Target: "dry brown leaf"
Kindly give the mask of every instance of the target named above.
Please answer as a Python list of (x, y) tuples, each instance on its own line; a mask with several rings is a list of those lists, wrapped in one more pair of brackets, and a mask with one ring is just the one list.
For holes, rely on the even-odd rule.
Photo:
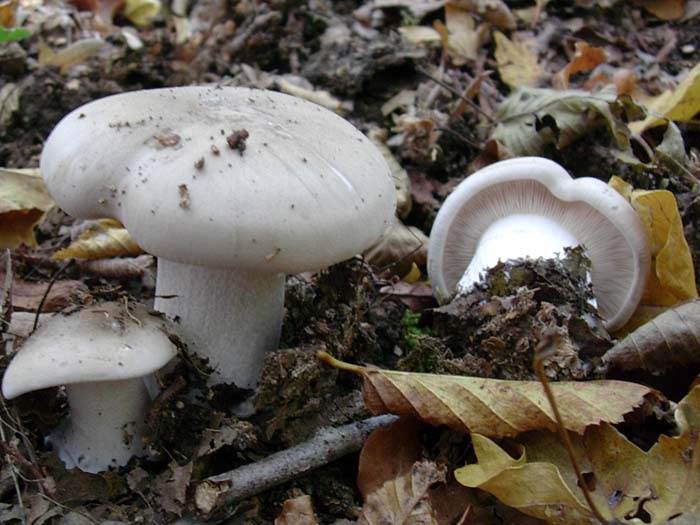
[[(413, 418), (402, 418), (389, 426), (375, 430), (366, 441), (360, 456), (358, 474), (358, 487), (365, 502), (357, 525), (400, 524), (445, 525), (452, 524), (471, 507), (475, 508), (470, 517), (485, 515), (487, 519), (477, 522), (483, 525), (494, 525), (498, 522), (483, 509), (476, 509), (478, 505), (471, 491), (453, 481), (445, 484), (445, 470), (428, 461), (421, 461), (421, 444), (418, 438), (419, 423)], [(441, 482), (436, 486), (429, 485)]]
[(495, 56), (498, 66), (498, 72), (503, 82), (512, 87), (526, 86), (529, 87), (537, 87), (546, 74), (545, 70), (538, 62), (537, 54), (532, 49), (526, 41), (513, 41), (509, 39), (501, 32), (495, 30), (494, 37), (496, 46), (495, 51)]
[(283, 503), (281, 513), (275, 520), (275, 525), (318, 525), (319, 523), (313, 509), (311, 498), (307, 495), (302, 495), (297, 497), (288, 499)]
[(409, 273), (413, 264), (424, 265), (427, 260), (428, 237), (417, 227), (407, 227), (397, 217), (394, 223), (386, 233), (372, 246), (365, 251), (364, 255), (368, 263), (379, 268), (382, 274), (395, 275), (402, 277)]
[(0, 169), (0, 248), (7, 248), (14, 249), (23, 243), (29, 246), (36, 246), (33, 228), (42, 221), (49, 210), (56, 205), (49, 194), (38, 170), (20, 170)]
[(635, 3), (643, 7), (643, 8), (659, 18), (667, 21), (674, 20), (678, 20), (684, 17), (686, 9), (686, 0), (635, 0)]
[(514, 16), (505, 2), (501, 0), (452, 0), (447, 3), (478, 15), (482, 18), (496, 27), (503, 30), (514, 30), (517, 24)]
[(604, 361), (617, 368), (625, 370), (643, 370), (658, 374), (666, 369), (676, 366), (687, 366), (700, 363), (700, 301), (694, 300), (669, 309), (635, 330), (609, 350), (603, 357)]
[(127, 231), (118, 221), (111, 219), (102, 219), (91, 226), (89, 230), (80, 235), (79, 239), (64, 249), (58, 251), (53, 255), (53, 259), (67, 259), (71, 258), (96, 259), (124, 256), (136, 256), (144, 253), (131, 237)]
[(560, 89), (568, 89), (571, 75), (581, 72), (589, 71), (606, 61), (607, 57), (605, 50), (602, 48), (590, 46), (587, 42), (580, 41), (575, 43), (575, 54), (571, 61), (554, 77), (553, 82), (555, 86)]
[(105, 41), (99, 38), (86, 38), (78, 41), (62, 49), (56, 51), (47, 46), (44, 42), (39, 42), (39, 55), (38, 59), (41, 66), (57, 66), (62, 74), (67, 72), (72, 67), (83, 63), (96, 54), (105, 46)]
[[(12, 285), (12, 303), (14, 311), (25, 311), (36, 312), (43, 299), (42, 312), (56, 312), (74, 304), (80, 304), (90, 295), (87, 287), (82, 281), (74, 280), (60, 280), (55, 282), (47, 296), (48, 283), (39, 283), (26, 281), (14, 278)], [(4, 278), (4, 273), (0, 271), (0, 283)]]
[[(649, 452), (639, 449), (608, 424), (588, 428), (583, 436), (571, 435), (574, 454), (588, 484), (592, 499), (608, 523), (614, 522), (625, 525), (644, 523), (656, 525), (694, 522), (700, 509), (700, 387), (696, 387), (678, 405), (675, 415), (679, 434), (676, 438), (662, 435)], [(553, 525), (588, 525), (598, 523), (584, 499), (567, 453), (556, 433), (538, 432), (524, 435), (517, 440), (520, 446), (518, 457), (514, 457), (488, 438), (472, 434), (472, 443), (479, 462), (457, 469), (455, 477), (467, 486), (480, 488), (491, 493), (504, 503), (525, 513), (542, 519)]]
[(174, 461), (169, 464), (167, 470), (159, 475), (154, 481), (151, 487), (155, 500), (159, 507), (168, 512), (175, 514), (182, 514), (186, 501), (187, 489), (191, 480), (193, 467), (193, 463), (190, 462), (181, 467)]
[[(425, 422), (437, 426), (443, 425), (463, 433), (476, 433), (495, 438), (515, 436), (523, 432), (542, 429), (553, 431), (557, 428), (551, 409), (540, 383), (535, 381), (513, 381), (457, 376), (401, 372), (363, 367), (342, 362), (323, 352), (319, 352), (319, 358), (335, 367), (363, 376), (363, 395), (365, 403), (373, 414), (391, 413), (416, 417)], [(568, 381), (553, 383), (552, 388), (558, 401), (565, 428), (580, 434), (589, 426), (606, 422), (613, 423), (622, 421), (625, 414), (642, 404), (646, 396), (655, 392), (644, 386), (628, 382), (603, 380), (579, 382)]]
[(15, 26), (15, 9), (17, 4), (17, 0), (2, 0), (0, 3), (0, 27), (5, 28), (9, 28)]

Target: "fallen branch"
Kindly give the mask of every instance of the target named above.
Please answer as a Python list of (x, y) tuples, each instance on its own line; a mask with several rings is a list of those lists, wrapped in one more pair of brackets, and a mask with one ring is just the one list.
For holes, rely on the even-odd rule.
[(388, 425), (398, 418), (393, 415), (382, 415), (339, 427), (321, 429), (309, 440), (296, 446), (273, 454), (261, 460), (206, 479), (198, 485), (195, 494), (195, 501), (198, 509), (207, 514), (226, 504), (248, 498), (277, 485), (309, 472), (348, 454), (358, 451), (373, 430)]

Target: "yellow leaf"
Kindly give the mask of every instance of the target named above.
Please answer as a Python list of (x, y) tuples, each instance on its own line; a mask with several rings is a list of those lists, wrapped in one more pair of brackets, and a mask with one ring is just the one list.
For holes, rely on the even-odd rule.
[(90, 229), (82, 234), (79, 239), (64, 249), (60, 250), (53, 255), (53, 259), (65, 259), (72, 258), (95, 259), (124, 256), (135, 256), (145, 252), (136, 244), (127, 231), (118, 221), (111, 219), (102, 219)]
[(448, 34), (448, 40), (447, 51), (454, 65), (459, 66), (475, 60), (478, 55), (478, 50), (482, 42), (482, 34), (476, 27), (473, 17), (466, 11), (449, 3), (445, 5), (445, 23)]
[(495, 30), (494, 37), (496, 45), (495, 56), (498, 66), (498, 70), (502, 80), (511, 87), (527, 86), (528, 87), (536, 87), (544, 76), (546, 72), (538, 62), (536, 53), (524, 42), (514, 42), (510, 40), (501, 32)]
[[(388, 412), (415, 417), (432, 425), (445, 425), (459, 432), (472, 432), (499, 438), (539, 429), (555, 430), (556, 426), (553, 415), (540, 383), (535, 381), (513, 381), (456, 376), (401, 372), (361, 367), (336, 360), (324, 352), (319, 352), (319, 358), (331, 365), (361, 375), (364, 381), (363, 390), (364, 402), (373, 414)], [(647, 387), (623, 381), (590, 381), (582, 382), (564, 381), (551, 384), (558, 401), (565, 428), (582, 434), (586, 427), (604, 422), (621, 422), (624, 415), (642, 403), (645, 396), (653, 392)]]
[(674, 195), (666, 190), (641, 191), (636, 189), (631, 196), (631, 203), (640, 217), (647, 233), (652, 259), (652, 269), (641, 304), (649, 305), (670, 306), (680, 301), (697, 297), (693, 263), (689, 248), (684, 235), (682, 222)]
[(160, 13), (161, 7), (161, 2), (158, 0), (127, 0), (124, 9), (124, 15), (132, 22), (136, 25), (141, 27), (146, 26)]
[(700, 62), (685, 76), (676, 89), (667, 91), (650, 101), (647, 106), (648, 116), (642, 121), (630, 123), (630, 129), (636, 132), (640, 132), (650, 127), (661, 125), (668, 119), (683, 122), (692, 119), (700, 110)]
[(0, 169), (0, 248), (7, 248), (14, 249), (23, 243), (29, 246), (35, 246), (36, 242), (33, 231), (34, 227), (43, 221), (48, 211), (55, 205), (46, 188), (38, 170), (18, 170)]
[[(648, 452), (639, 449), (608, 424), (588, 428), (583, 436), (571, 435), (574, 453), (585, 477), (591, 480), (589, 490), (598, 509), (608, 521), (617, 520), (622, 524), (645, 523), (660, 525), (673, 517), (683, 523), (692, 523), (700, 511), (700, 387), (696, 387), (679, 403), (675, 414), (679, 432), (677, 437), (662, 436)], [(516, 441), (523, 451), (517, 461), (486, 437), (471, 435), (478, 463), (455, 470), (455, 478), (464, 485), (486, 490), (508, 505), (553, 525), (589, 525), (597, 522), (584, 499), (569, 459), (557, 435), (550, 432), (537, 432), (524, 435)]]

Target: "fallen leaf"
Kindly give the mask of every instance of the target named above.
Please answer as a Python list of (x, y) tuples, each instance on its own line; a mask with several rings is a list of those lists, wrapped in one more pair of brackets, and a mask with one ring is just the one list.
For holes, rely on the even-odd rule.
[(278, 77), (275, 82), (280, 91), (297, 97), (302, 98), (338, 113), (343, 113), (346, 109), (345, 104), (339, 99), (333, 96), (328, 91), (317, 89), (308, 89), (297, 85), (282, 77)]
[(314, 513), (311, 498), (307, 495), (302, 495), (297, 497), (288, 499), (284, 501), (280, 515), (275, 520), (275, 525), (318, 525), (319, 522)]
[(8, 28), (14, 26), (16, 22), (15, 19), (15, 10), (18, 3), (14, 0), (0, 2), (0, 28)]
[(607, 57), (604, 48), (590, 46), (587, 42), (580, 41), (575, 43), (575, 54), (571, 61), (554, 78), (555, 87), (563, 89), (568, 89), (571, 75), (581, 72), (589, 71), (606, 61)]
[(667, 310), (629, 334), (604, 354), (603, 360), (611, 366), (624, 370), (644, 370), (656, 374), (675, 366), (688, 366), (700, 363), (700, 301), (693, 300)]
[[(591, 496), (598, 509), (608, 521), (615, 519), (624, 524), (645, 523), (654, 525), (698, 515), (700, 511), (700, 387), (695, 387), (678, 406), (675, 415), (679, 432), (678, 437), (661, 436), (656, 444), (647, 452), (638, 448), (608, 424), (588, 428), (583, 436), (571, 435), (574, 453), (589, 485)], [(468, 487), (476, 487), (491, 493), (504, 503), (524, 513), (544, 520), (553, 525), (587, 525), (597, 523), (580, 490), (568, 456), (557, 435), (550, 432), (537, 432), (527, 434), (518, 439), (518, 455), (514, 458), (490, 439), (474, 433), (471, 437), (478, 462), (455, 470), (455, 477)]]
[(503, 30), (512, 30), (516, 28), (516, 20), (507, 4), (501, 0), (450, 0), (447, 5), (453, 5), (470, 12), (478, 15), (486, 21)]
[(641, 132), (651, 127), (661, 125), (667, 120), (682, 122), (692, 119), (700, 110), (700, 62), (687, 73), (685, 77), (675, 89), (667, 91), (647, 102), (648, 115), (644, 120), (630, 123), (630, 129), (636, 132)]
[[(365, 501), (357, 524), (374, 525), (384, 524), (441, 525), (452, 524), (471, 507), (481, 507), (470, 490), (457, 484), (454, 480), (446, 483), (445, 467), (439, 467), (433, 462), (422, 460), (421, 453), (422, 446), (418, 436), (420, 426), (414, 418), (402, 418), (388, 426), (375, 430), (364, 444), (360, 457), (358, 471), (358, 487)], [(478, 522), (484, 525), (497, 523), (496, 519), (483, 508), (473, 512), (485, 520)]]
[(407, 227), (397, 217), (393, 224), (377, 242), (363, 253), (365, 258), (368, 263), (378, 268), (380, 273), (402, 277), (410, 272), (413, 264), (424, 265), (427, 261), (427, 252), (429, 241), (428, 237), (417, 227)]
[(72, 67), (83, 63), (96, 54), (105, 46), (105, 41), (99, 38), (86, 38), (78, 41), (58, 51), (55, 51), (49, 47), (41, 40), (38, 45), (39, 51), (38, 61), (41, 66), (54, 66), (59, 67), (61, 74), (65, 73)]
[(665, 190), (634, 190), (630, 202), (642, 220), (648, 238), (652, 262), (652, 267), (641, 304), (669, 306), (681, 301), (697, 297), (697, 292), (692, 257), (684, 235), (683, 226), (675, 197), (672, 192)]
[(630, 201), (630, 203), (639, 216), (644, 227), (652, 260), (651, 272), (646, 284), (641, 304), (647, 306), (671, 306), (679, 302), (697, 297), (694, 266), (691, 254), (685, 236), (682, 222), (675, 197), (669, 190), (634, 190), (633, 187), (614, 175), (608, 184)]
[(24, 243), (29, 246), (37, 246), (33, 231), (35, 226), (42, 222), (46, 215), (55, 205), (46, 188), (38, 170), (18, 170), (0, 169), (0, 249), (5, 248), (13, 249)]
[(20, 109), (20, 103), (21, 87), (14, 83), (8, 82), (3, 85), (0, 89), (0, 127), (6, 126), (10, 121), (14, 113)]
[(101, 219), (94, 224), (75, 241), (65, 248), (54, 253), (53, 258), (58, 260), (71, 258), (96, 259), (125, 256), (136, 256), (144, 253), (131, 237), (125, 228), (118, 221), (111, 219)]
[(12, 28), (0, 27), (0, 44), (8, 42), (17, 41), (24, 39), (30, 36), (31, 32), (26, 29), (16, 27)]
[[(363, 395), (366, 406), (373, 414), (388, 413), (412, 416), (432, 425), (443, 425), (462, 433), (474, 432), (496, 438), (514, 436), (523, 432), (540, 429), (556, 430), (555, 420), (541, 384), (535, 381), (512, 381), (458, 376), (412, 373), (377, 369), (348, 364), (335, 359), (324, 352), (319, 352), (319, 358), (335, 367), (358, 374), (363, 378)], [(625, 414), (642, 404), (644, 397), (654, 392), (648, 388), (634, 383), (604, 380), (579, 382), (567, 381), (552, 383), (552, 388), (558, 400), (565, 428), (581, 434), (588, 426), (606, 422), (613, 423), (622, 421)]]
[(477, 59), (478, 51), (484, 39), (484, 29), (478, 29), (472, 16), (465, 10), (449, 3), (445, 5), (445, 24), (447, 31), (447, 52), (455, 66), (460, 66)]
[(497, 62), (499, 74), (504, 83), (514, 88), (523, 86), (528, 87), (536, 87), (544, 77), (546, 73), (544, 69), (538, 62), (537, 54), (532, 49), (526, 41), (511, 41), (502, 32), (494, 31), (494, 38), (496, 46), (495, 51), (495, 57)]
[(427, 43), (437, 43), (441, 42), (440, 33), (434, 28), (426, 26), (404, 26), (399, 28), (399, 33), (409, 42), (414, 44)]
[(162, 509), (168, 512), (179, 515), (183, 512), (186, 501), (187, 489), (190, 483), (192, 474), (193, 464), (194, 463), (190, 462), (181, 467), (174, 461), (169, 464), (167, 470), (156, 477), (151, 487), (157, 503)]
[(628, 110), (627, 102), (617, 98), (614, 86), (609, 86), (598, 92), (594, 93), (578, 90), (555, 90), (543, 88), (518, 88), (501, 103), (497, 111), (497, 124), (491, 136), (505, 147), (514, 156), (541, 155), (550, 144), (560, 149), (601, 124), (607, 125), (618, 147), (623, 150), (629, 150), (629, 129), (619, 115)]
[[(31, 282), (15, 278), (12, 283), (12, 300), (13, 310), (20, 311), (36, 312), (43, 300), (42, 312), (54, 312), (62, 310), (72, 305), (82, 303), (89, 295), (89, 289), (82, 281), (74, 280), (59, 280), (55, 281), (47, 295), (48, 283)], [(0, 283), (4, 279), (5, 273), (0, 271)]]
[(668, 21), (681, 19), (684, 17), (686, 10), (686, 0), (634, 0), (636, 4), (641, 6), (648, 11), (660, 19)]
[(150, 24), (153, 19), (161, 12), (161, 4), (159, 0), (126, 0), (124, 8), (124, 15), (137, 26), (144, 27)]

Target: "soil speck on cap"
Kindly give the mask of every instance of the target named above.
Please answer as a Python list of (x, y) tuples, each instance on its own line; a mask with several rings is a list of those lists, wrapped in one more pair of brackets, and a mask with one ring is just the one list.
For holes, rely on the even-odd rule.
[(186, 184), (180, 184), (178, 187), (180, 200), (179, 202), (179, 206), (184, 209), (189, 209), (190, 205), (190, 201), (189, 192), (188, 188)]
[(201, 170), (203, 169), (205, 162), (205, 161), (204, 157), (202, 157), (195, 161), (194, 166), (196, 169)]
[(240, 155), (242, 156), (246, 148), (245, 142), (249, 136), (249, 132), (245, 129), (242, 129), (235, 131), (230, 135), (226, 137), (227, 142), (230, 148), (238, 150)]
[(219, 155), (220, 153), (220, 151), (216, 145), (211, 145), (210, 149), (214, 155)]

